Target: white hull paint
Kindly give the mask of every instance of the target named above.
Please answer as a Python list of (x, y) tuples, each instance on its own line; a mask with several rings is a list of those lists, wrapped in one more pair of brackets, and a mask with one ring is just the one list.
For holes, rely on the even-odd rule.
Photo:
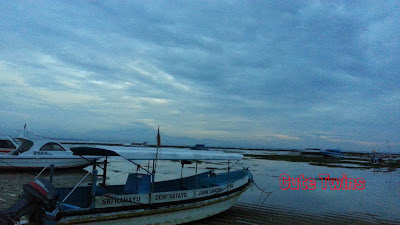
[(21, 169), (26, 168), (43, 168), (53, 163), (56, 168), (67, 168), (80, 167), (88, 165), (92, 163), (94, 159), (98, 159), (101, 157), (95, 156), (88, 156), (84, 158), (80, 156), (74, 155), (70, 150), (66, 149), (59, 143), (49, 140), (42, 139), (36, 140), (30, 140), (26, 139), (17, 149), (7, 154), (0, 154), (0, 169), (10, 169), (17, 168)]
[(114, 224), (123, 225), (142, 224), (146, 225), (167, 224), (180, 224), (202, 219), (218, 214), (227, 210), (235, 204), (241, 193), (247, 190), (247, 188), (231, 195), (216, 199), (176, 206), (174, 207), (163, 207), (156, 210), (144, 210), (127, 212), (127, 211), (111, 213), (105, 213), (98, 217), (91, 217), (92, 222), (87, 222), (88, 216), (84, 216), (69, 218), (64, 218), (56, 224), (81, 224), (116, 225)]
[[(201, 219), (220, 213), (228, 209), (234, 205), (239, 196), (251, 186), (249, 182), (249, 175), (229, 184), (214, 187), (192, 190), (187, 190), (168, 192), (163, 192), (150, 194), (123, 195), (101, 196), (96, 197), (95, 204), (96, 209), (106, 208), (123, 207), (132, 205), (167, 204), (155, 209), (135, 209), (103, 213), (87, 214), (76, 216), (67, 216), (61, 219), (57, 224), (85, 224), (93, 222), (93, 224), (172, 224), (179, 224)], [(190, 202), (179, 204), (173, 203), (179, 201), (188, 201)], [(197, 201), (190, 201), (190, 200), (200, 199)]]
[(159, 213), (151, 215), (135, 217), (131, 218), (123, 219), (115, 221), (114, 220), (91, 223), (89, 224), (110, 225), (115, 225), (116, 223), (119, 225), (124, 225), (141, 224), (145, 225), (166, 224), (180, 224), (202, 219), (218, 214), (227, 210), (234, 205), (239, 197), (238, 195), (231, 198), (215, 203), (199, 207), (195, 207), (171, 212)]
[(56, 169), (57, 168), (69, 168), (85, 166), (91, 164), (89, 163), (92, 163), (87, 160), (80, 157), (70, 158), (34, 158), (14, 157), (11, 157), (7, 158), (0, 158), (0, 168), (6, 169), (9, 168), (42, 168), (47, 166), (50, 164), (54, 164)]

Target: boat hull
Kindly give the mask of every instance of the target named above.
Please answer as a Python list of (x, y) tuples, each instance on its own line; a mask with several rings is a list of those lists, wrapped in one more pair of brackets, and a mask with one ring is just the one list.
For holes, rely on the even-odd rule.
[[(116, 225), (114, 224), (122, 225), (143, 224), (147, 225), (164, 224), (180, 224), (202, 219), (218, 214), (227, 210), (235, 204), (241, 193), (248, 189), (246, 189), (234, 194), (217, 200), (205, 201), (195, 204), (182, 205), (178, 207), (165, 207), (155, 210), (147, 211), (107, 213), (97, 217), (92, 218), (92, 222), (88, 222), (88, 217), (82, 221), (82, 217), (65, 218), (55, 224), (89, 224), (110, 225)], [(50, 222), (44, 224), (54, 224)]]
[(68, 168), (83, 167), (88, 165), (92, 163), (92, 161), (78, 157), (70, 158), (35, 158), (13, 157), (8, 157), (6, 158), (0, 158), (0, 169), (37, 169), (45, 167), (50, 164), (54, 164), (56, 168)]
[[(239, 179), (220, 185), (192, 190), (180, 190), (176, 191), (136, 194), (114, 195), (101, 195), (95, 197), (94, 208), (88, 209), (81, 208), (71, 209), (62, 209), (60, 214), (53, 217), (49, 217), (46, 225), (54, 224), (149, 224), (176, 224), (185, 223), (205, 218), (222, 212), (233, 206), (241, 194), (247, 190), (252, 184), (252, 175), (248, 172), (247, 175)], [(61, 219), (56, 223), (56, 218)]]
[(0, 148), (0, 154), (6, 154), (14, 150), (13, 148)]
[(91, 164), (95, 160), (101, 158), (100, 156), (85, 156), (85, 157), (74, 155), (72, 151), (68, 150), (59, 143), (52, 140), (40, 139), (35, 140), (31, 140), (25, 139), (20, 146), (15, 150), (8, 154), (0, 154), (0, 169), (37, 169), (45, 167), (52, 164), (57, 168), (67, 168), (82, 167)]

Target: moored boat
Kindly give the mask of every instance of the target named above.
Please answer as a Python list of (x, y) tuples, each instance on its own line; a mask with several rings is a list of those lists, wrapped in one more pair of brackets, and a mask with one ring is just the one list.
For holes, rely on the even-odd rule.
[(50, 164), (54, 164), (56, 168), (65, 168), (82, 167), (91, 164), (94, 160), (100, 158), (95, 156), (84, 157), (73, 155), (73, 152), (72, 152), (56, 141), (43, 139), (24, 139), (21, 145), (16, 149), (6, 154), (0, 154), (0, 169), (35, 169), (42, 169)]
[[(25, 206), (15, 206), (0, 213), (0, 222), (10, 220), (11, 215), (24, 215), (30, 219), (29, 223), (44, 224), (156, 224), (176, 224), (185, 223), (215, 215), (228, 209), (234, 204), (241, 194), (249, 188), (253, 182), (252, 175), (248, 169), (231, 170), (232, 164), (228, 163), (227, 172), (217, 174), (212, 171), (197, 173), (197, 162), (205, 160), (225, 160), (229, 162), (238, 162), (243, 155), (228, 153), (222, 153), (218, 152), (165, 149), (160, 155), (156, 149), (148, 149), (122, 150), (118, 147), (108, 148), (78, 147), (70, 149), (76, 154), (85, 157), (96, 155), (105, 157), (103, 167), (103, 178), (102, 183), (98, 184), (97, 179), (97, 163), (93, 163), (93, 170), (87, 174), (92, 174), (92, 181), (90, 185), (84, 186), (66, 187), (56, 188), (47, 180), (39, 178), (24, 186)], [(188, 177), (156, 182), (154, 178), (156, 174), (158, 160), (173, 160), (183, 165), (190, 161), (196, 164), (196, 173)], [(120, 156), (133, 163), (135, 172), (129, 174), (125, 183), (121, 185), (106, 185), (107, 158), (111, 156)], [(138, 164), (133, 160), (153, 160), (153, 170), (147, 169)], [(31, 201), (36, 203), (38, 209), (30, 209)]]

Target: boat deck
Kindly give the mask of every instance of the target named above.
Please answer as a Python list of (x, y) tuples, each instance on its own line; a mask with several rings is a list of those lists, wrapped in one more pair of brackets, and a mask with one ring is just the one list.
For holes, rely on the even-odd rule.
[[(185, 178), (158, 182), (155, 182), (153, 193), (170, 192), (184, 190), (190, 190), (202, 188), (208, 188), (226, 184), (244, 177), (248, 175), (248, 170), (239, 170), (226, 173), (215, 174), (211, 171), (192, 176), (186, 177)], [(96, 186), (96, 196), (100, 196), (106, 194), (120, 195), (129, 194), (138, 194), (151, 193), (151, 175), (131, 173), (128, 177), (125, 185), (118, 185)], [(91, 203), (91, 186), (85, 186), (83, 187), (77, 187), (74, 191), (64, 203), (83, 208), (88, 208)], [(71, 191), (74, 187), (66, 187), (62, 188), (56, 188), (58, 194), (60, 195), (59, 200), (63, 200)], [(140, 175), (140, 179), (136, 178)]]

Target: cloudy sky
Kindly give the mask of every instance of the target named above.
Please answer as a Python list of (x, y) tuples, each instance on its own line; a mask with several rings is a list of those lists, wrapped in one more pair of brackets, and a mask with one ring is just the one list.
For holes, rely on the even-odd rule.
[(155, 141), (157, 126), (161, 127), (163, 144), (187, 144), (204, 143), (210, 145), (289, 148), (322, 147), (336, 147), (353, 151), (387, 150), (387, 140), (392, 151), (400, 151), (400, 1), (213, 1), (0, 1), (0, 133), (14, 135), (27, 123), (27, 130), (44, 136), (119, 141)]

